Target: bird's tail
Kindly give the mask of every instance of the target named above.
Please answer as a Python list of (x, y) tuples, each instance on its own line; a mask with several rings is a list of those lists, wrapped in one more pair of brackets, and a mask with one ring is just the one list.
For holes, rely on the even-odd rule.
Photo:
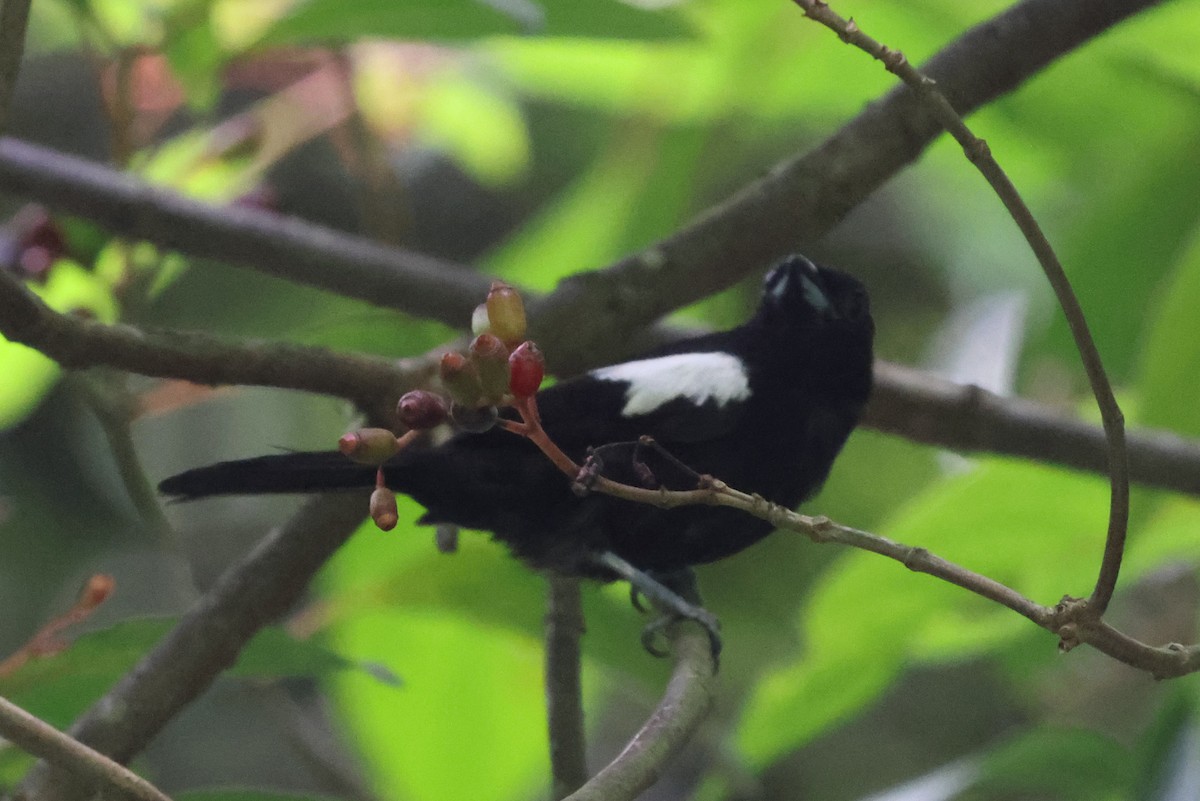
[(178, 500), (190, 500), (217, 495), (302, 493), (357, 489), (373, 486), (377, 467), (355, 463), (340, 452), (323, 452), (300, 452), (271, 455), (248, 459), (222, 462), (186, 471), (168, 478), (160, 483), (159, 491)]

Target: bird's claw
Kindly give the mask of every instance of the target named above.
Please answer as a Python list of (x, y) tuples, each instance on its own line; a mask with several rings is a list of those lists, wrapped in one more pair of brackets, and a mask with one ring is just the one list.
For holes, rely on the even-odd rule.
[(704, 628), (709, 639), (714, 664), (719, 664), (719, 658), (723, 645), (720, 633), (719, 619), (703, 607), (689, 605), (688, 609), (674, 610), (670, 613), (660, 615), (645, 626), (641, 633), (641, 642), (645, 651), (658, 658), (669, 657), (669, 648), (659, 643), (666, 639), (668, 629), (673, 625), (685, 620), (694, 621)]

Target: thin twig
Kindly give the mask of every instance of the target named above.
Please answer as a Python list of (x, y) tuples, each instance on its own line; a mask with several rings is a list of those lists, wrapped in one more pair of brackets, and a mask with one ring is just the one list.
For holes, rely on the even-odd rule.
[(1054, 291), (1066, 318), (1099, 409), (1108, 442), (1108, 470), (1110, 478), (1110, 505), (1105, 548), (1099, 575), (1088, 605), (1097, 618), (1103, 615), (1114, 591), (1123, 556), (1129, 516), (1129, 467), (1125, 440), (1124, 419), (1082, 309), (1061, 263), (1033, 214), (1008, 176), (993, 157), (987, 143), (972, 132), (933, 80), (911, 65), (899, 50), (891, 49), (865, 34), (853, 20), (848, 20), (833, 12), (824, 0), (793, 0), (807, 16), (831, 29), (845, 41), (879, 60), (921, 98), (939, 122), (961, 145), (967, 158), (987, 180), (1027, 240)]
[(629, 801), (655, 783), (674, 756), (691, 738), (707, 714), (714, 696), (715, 663), (707, 633), (696, 624), (678, 626), (678, 632), (672, 635), (671, 650), (677, 663), (663, 697), (650, 717), (617, 757), (575, 793), (567, 797), (569, 801)]
[(0, 0), (0, 134), (7, 130), (9, 110), (17, 81), (25, 44), (25, 37), (31, 0)]
[(550, 574), (548, 578), (548, 599), (545, 623), (545, 681), (553, 800), (561, 799), (576, 791), (588, 778), (581, 677), (581, 639), (585, 626), (580, 579)]
[(43, 759), (76, 777), (83, 785), (94, 788), (108, 786), (120, 797), (151, 801), (170, 801), (169, 797), (148, 782), (121, 765), (63, 733), (5, 698), (0, 697), (0, 735), (28, 753)]

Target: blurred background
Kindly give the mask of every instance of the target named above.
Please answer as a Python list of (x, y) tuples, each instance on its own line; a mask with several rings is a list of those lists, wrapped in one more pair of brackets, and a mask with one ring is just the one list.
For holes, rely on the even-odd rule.
[[(812, 147), (894, 84), (888, 73), (780, 0), (451, 0), (405, 3), (363, 0), (36, 0), (8, 132), (215, 203), (261, 207), (448, 258), (539, 291), (654, 242), (786, 158)], [(1060, 656), (1053, 637), (1010, 612), (880, 558), (783, 535), (700, 572), (701, 589), (726, 632), (719, 700), (701, 734), (646, 799), (1192, 799), (1200, 792), (1196, 678), (1162, 682), (1084, 649)], [(322, 573), (288, 631), (268, 632), (249, 660), (173, 723), (136, 765), (165, 790), (186, 798), (524, 799), (544, 797), (548, 774), (541, 669), (545, 583), (479, 534), (464, 532), (458, 554), (442, 555), (402, 501), (400, 528), (386, 535), (367, 523)], [(344, 402), (278, 390), (194, 387), (95, 370), (67, 376), (40, 355), (0, 340), (0, 659), (20, 648), (43, 622), (67, 608), (89, 574), (112, 573), (117, 587), (72, 648), (0, 678), (0, 693), (65, 726), (131, 665), (222, 570), (298, 507), (299, 499), (224, 499), (160, 508), (151, 487), (168, 474), (219, 459), (331, 445), (355, 418)], [(1034, 208), (1074, 282), (1130, 422), (1200, 436), (1200, 59), (1200, 5), (1175, 0), (1140, 15), (1073, 53), (970, 120)], [(807, 253), (857, 274), (872, 290), (879, 356), (1096, 418), (1070, 338), (1036, 263), (1003, 209), (954, 144), (943, 139)], [(1100, 559), (1107, 509), (1105, 479), (1010, 459), (958, 457), (867, 430), (856, 432), (823, 492), (804, 509), (922, 547), (1007, 583), (1042, 604), (1089, 592)], [(394, 357), (422, 354), (455, 336), (451, 329), (236, 268), (160, 251), (0, 194), (0, 258), (52, 304), (107, 320), (315, 344)], [(1196, 641), (1200, 506), (1190, 498), (1137, 488), (1128, 558), (1111, 620), (1148, 643)], [(586, 587), (585, 678), (592, 768), (611, 760), (657, 699), (670, 666), (640, 651), (640, 620), (621, 587)], [(1009, 4), (990, 0), (848, 0), (834, 8), (917, 63)], [(682, 322), (718, 327), (742, 321), (757, 297), (757, 280), (678, 313)], [(30, 760), (0, 745), (0, 788), (18, 781)]]

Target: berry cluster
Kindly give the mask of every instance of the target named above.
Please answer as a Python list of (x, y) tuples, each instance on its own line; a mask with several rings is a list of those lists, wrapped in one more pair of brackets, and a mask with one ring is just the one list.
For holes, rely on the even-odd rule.
[[(469, 433), (482, 433), (499, 423), (512, 432), (528, 436), (528, 422), (537, 419), (534, 397), (544, 379), (545, 365), (543, 354), (535, 343), (525, 339), (527, 325), (523, 301), (516, 289), (500, 281), (493, 283), (486, 300), (472, 315), (472, 329), (476, 335), (466, 352), (448, 351), (440, 360), (440, 380), (449, 399), (428, 390), (412, 390), (399, 399), (396, 416), (408, 432), (398, 437), (388, 429), (368, 428), (348, 433), (339, 440), (339, 450), (354, 461), (380, 466), (425, 431), (447, 422)], [(381, 530), (392, 530), (399, 519), (394, 492), (386, 487), (381, 466), (370, 502), (371, 517)], [(500, 419), (499, 407), (514, 407), (527, 425)]]

